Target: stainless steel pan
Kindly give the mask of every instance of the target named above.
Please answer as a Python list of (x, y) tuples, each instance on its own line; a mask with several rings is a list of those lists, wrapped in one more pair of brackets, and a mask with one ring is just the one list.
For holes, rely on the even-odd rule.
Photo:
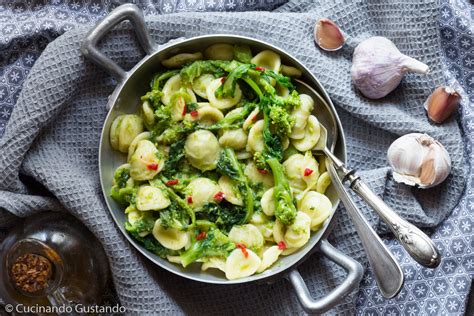
[[(249, 45), (254, 52), (269, 49), (279, 54), (284, 64), (296, 67), (302, 71), (303, 75), (301, 79), (316, 89), (327, 100), (328, 108), (322, 105), (316, 106), (315, 111), (319, 120), (326, 126), (330, 126), (331, 116), (336, 118), (339, 130), (337, 144), (332, 144), (335, 153), (341, 160), (346, 161), (345, 142), (341, 125), (333, 105), (326, 92), (314, 75), (294, 57), (277, 47), (259, 40), (241, 36), (220, 34), (195, 37), (172, 43), (158, 49), (147, 31), (142, 13), (135, 5), (125, 4), (114, 10), (90, 31), (81, 48), (84, 56), (110, 73), (119, 83), (109, 98), (107, 106), (110, 110), (104, 123), (99, 150), (100, 178), (105, 200), (113, 218), (125, 237), (145, 256), (157, 265), (177, 275), (196, 281), (219, 284), (233, 284), (259, 281), (268, 283), (280, 277), (286, 277), (291, 283), (303, 308), (308, 312), (322, 313), (335, 306), (349, 293), (358, 286), (363, 274), (362, 266), (356, 261), (334, 248), (326, 239), (333, 222), (333, 215), (328, 219), (321, 230), (313, 234), (310, 240), (300, 251), (280, 259), (280, 263), (263, 273), (236, 280), (225, 280), (222, 275), (203, 272), (196, 266), (184, 268), (169, 262), (149, 252), (127, 234), (124, 228), (125, 218), (124, 209), (108, 195), (115, 169), (127, 159), (124, 155), (112, 149), (109, 142), (109, 132), (112, 121), (120, 114), (136, 112), (141, 96), (145, 94), (151, 77), (162, 67), (161, 61), (177, 53), (202, 51), (211, 44), (219, 43), (244, 44)], [(146, 56), (127, 72), (97, 49), (97, 44), (101, 38), (116, 25), (125, 20), (130, 20)], [(310, 256), (314, 251), (318, 251), (347, 271), (346, 279), (324, 297), (316, 299), (312, 298), (304, 281), (296, 267)], [(332, 202), (335, 210), (339, 202), (337, 195), (333, 188), (329, 188), (328, 195)]]

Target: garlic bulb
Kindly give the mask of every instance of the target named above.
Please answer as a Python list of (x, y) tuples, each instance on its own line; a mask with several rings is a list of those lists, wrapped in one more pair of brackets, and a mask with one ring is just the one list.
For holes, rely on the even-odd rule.
[(355, 48), (353, 56), (351, 72), (352, 80), (362, 94), (371, 99), (378, 99), (385, 96), (397, 87), (406, 72), (414, 72), (424, 74), (428, 73), (429, 68), (426, 64), (405, 55), (400, 52), (392, 41), (384, 37), (372, 37), (363, 41)]
[(412, 133), (403, 136), (394, 141), (391, 145), (387, 154), (389, 163), (392, 167), (394, 180), (397, 182), (422, 188), (429, 188), (437, 185), (446, 179), (451, 170), (451, 160), (449, 155), (443, 145), (428, 135), (419, 133)]

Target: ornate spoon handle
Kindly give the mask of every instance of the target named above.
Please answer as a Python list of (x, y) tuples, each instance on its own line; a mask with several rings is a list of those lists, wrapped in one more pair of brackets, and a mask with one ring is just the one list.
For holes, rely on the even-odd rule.
[(351, 188), (371, 206), (386, 223), (406, 250), (417, 262), (426, 267), (431, 268), (436, 268), (440, 263), (440, 255), (433, 241), (428, 236), (415, 226), (403, 219), (397, 214), (380, 198), (359, 178), (353, 175), (349, 175), (348, 177), (351, 182)]

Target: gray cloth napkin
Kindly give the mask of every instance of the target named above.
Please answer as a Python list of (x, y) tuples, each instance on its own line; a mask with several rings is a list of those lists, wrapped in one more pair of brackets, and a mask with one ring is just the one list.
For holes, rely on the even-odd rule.
[[(340, 3), (316, 5), (306, 1), (293, 1), (279, 8), (279, 13), (256, 12), (236, 13), (181, 13), (149, 18), (146, 23), (153, 38), (160, 44), (174, 38), (213, 33), (231, 33), (255, 37), (279, 46), (297, 57), (320, 79), (336, 105), (346, 133), (349, 165), (362, 170), (361, 174), (378, 193), (404, 217), (423, 227), (434, 227), (448, 215), (460, 198), (465, 180), (463, 147), (459, 127), (454, 119), (440, 126), (428, 123), (422, 104), (433, 88), (445, 82), (443, 61), (437, 30), (437, 2), (386, 4), (382, 2), (350, 4)], [(115, 83), (106, 73), (82, 58), (79, 47), (88, 29), (82, 28), (64, 34), (47, 47), (29, 74), (0, 144), (0, 220), (10, 221), (12, 215), (23, 216), (49, 208), (65, 208), (83, 221), (102, 243), (109, 257), (114, 282), (121, 302), (130, 313), (149, 313), (153, 312), (201, 314), (303, 314), (289, 283), (283, 280), (270, 284), (248, 284), (236, 286), (209, 285), (185, 280), (153, 265), (135, 251), (115, 226), (105, 206), (99, 183), (97, 159), (100, 133), (106, 113), (107, 96), (113, 91)], [(383, 35), (394, 41), (401, 51), (428, 64), (432, 70), (428, 76), (409, 75), (393, 93), (380, 101), (370, 101), (360, 95), (352, 85), (350, 78), (351, 53), (358, 41), (373, 35)], [(393, 183), (387, 167), (386, 150), (395, 138), (408, 132), (425, 132), (438, 139), (446, 146), (453, 162), (452, 174), (442, 185), (430, 190), (417, 190)], [(324, 295), (344, 278), (344, 271), (315, 253), (299, 268), (312, 294), (316, 297)], [(314, 23), (319, 17), (331, 17), (349, 34), (348, 46), (336, 53), (321, 52), (314, 44), (312, 34)], [(136, 63), (142, 56), (134, 41), (134, 36), (127, 25), (112, 32), (103, 43), (102, 50), (126, 68)], [(331, 242), (345, 253), (366, 264), (365, 255), (352, 224), (342, 208), (336, 216), (337, 223), (331, 236)], [(29, 188), (20, 181), (19, 174), (33, 178), (51, 192), (55, 198), (30, 195)], [(350, 295), (333, 313), (350, 313), (354, 311), (354, 295)], [(378, 225), (378, 218), (361, 203), (361, 208), (373, 225)]]

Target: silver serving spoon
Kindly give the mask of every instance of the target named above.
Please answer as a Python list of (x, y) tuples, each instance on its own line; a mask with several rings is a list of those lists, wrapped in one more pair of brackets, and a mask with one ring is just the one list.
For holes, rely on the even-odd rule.
[(336, 120), (327, 103), (314, 89), (307, 84), (299, 80), (295, 80), (298, 86), (298, 90), (310, 95), (316, 100), (320, 101), (326, 108), (326, 112), (329, 112), (331, 117), (331, 130), (332, 134), (328, 134), (326, 129), (321, 123), (321, 134), (318, 143), (313, 150), (324, 153), (334, 164), (338, 176), (337, 178), (343, 181), (349, 181), (350, 188), (369, 204), (389, 227), (399, 241), (412, 258), (422, 265), (429, 268), (436, 268), (440, 263), (440, 255), (434, 243), (428, 236), (415, 226), (403, 219), (396, 213), (380, 198), (355, 174), (355, 170), (349, 170), (342, 161), (337, 158), (327, 146), (327, 144), (333, 144), (336, 139), (337, 127)]

